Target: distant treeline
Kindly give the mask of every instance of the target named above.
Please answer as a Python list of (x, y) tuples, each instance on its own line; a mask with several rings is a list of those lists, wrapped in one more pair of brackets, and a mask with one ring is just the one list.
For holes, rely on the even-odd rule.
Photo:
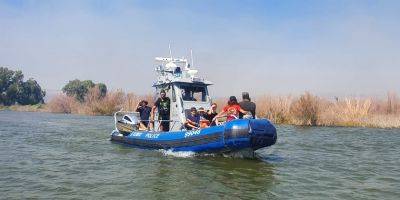
[(98, 91), (98, 98), (100, 99), (105, 97), (107, 93), (107, 87), (104, 83), (100, 83), (96, 84), (91, 80), (86, 80), (82, 81), (78, 79), (74, 79), (76, 80), (69, 81), (62, 89), (63, 93), (71, 97), (74, 97), (77, 101), (81, 102), (81, 103), (85, 101), (85, 98), (91, 90), (96, 90), (97, 93)]
[(41, 89), (41, 86), (32, 78), (28, 79), (27, 81), (23, 81), (24, 77), (22, 71), (18, 70), (14, 71), (9, 69), (5, 67), (0, 67), (0, 105), (8, 106), (16, 104), (25, 105), (31, 105), (35, 104), (44, 103), (45, 91)]
[[(289, 124), (311, 126), (358, 126), (388, 128), (400, 128), (400, 98), (394, 93), (388, 93), (387, 99), (361, 98), (341, 98), (329, 99), (321, 97), (306, 92), (298, 96), (277, 96), (269, 95), (259, 96), (254, 99), (257, 105), (257, 117), (266, 118), (277, 124)], [(0, 104), (9, 106), (12, 110), (27, 111), (42, 111), (62, 113), (70, 113), (88, 115), (111, 115), (115, 112), (121, 109), (128, 111), (134, 111), (138, 103), (145, 98), (151, 105), (153, 100), (153, 95), (136, 95), (133, 93), (125, 93), (120, 90), (112, 91), (107, 91), (107, 86), (103, 83), (95, 83), (91, 80), (70, 80), (62, 89), (63, 93), (52, 98), (46, 105), (20, 106), (18, 105), (30, 105), (42, 103), (45, 93), (33, 78), (23, 82), (23, 75), (21, 71), (13, 71), (6, 68), (0, 68)], [(225, 105), (227, 99), (223, 98), (221, 99), (214, 99), (220, 109)], [(19, 104), (15, 106), (8, 105)]]
[(76, 79), (68, 82), (62, 89), (63, 93), (56, 96), (51, 99), (46, 106), (47, 111), (59, 113), (68, 113), (90, 115), (111, 115), (122, 108), (125, 110), (135, 110), (137, 105), (140, 100), (145, 99), (151, 102), (153, 98), (149, 95), (143, 96), (138, 96), (132, 93), (125, 93), (120, 90), (108, 92), (107, 87), (104, 83), (95, 83), (90, 80), (80, 80)]

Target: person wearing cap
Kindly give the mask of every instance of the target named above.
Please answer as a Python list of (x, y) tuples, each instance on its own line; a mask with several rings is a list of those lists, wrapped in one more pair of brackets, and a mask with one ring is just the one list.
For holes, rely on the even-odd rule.
[(221, 117), (224, 115), (228, 116), (227, 117), (226, 122), (231, 121), (239, 118), (239, 113), (246, 114), (249, 112), (244, 110), (243, 110), (238, 103), (236, 97), (231, 95), (227, 104), (223, 109), (216, 117), (217, 118)]
[[(239, 104), (240, 106), (243, 110), (251, 112), (253, 120), (254, 118), (255, 120), (256, 108), (256, 104), (253, 102), (251, 100), (248, 92), (243, 92), (242, 95), (242, 100)], [(239, 118), (243, 118), (243, 114), (242, 116), (241, 112)]]
[(199, 116), (195, 107), (192, 107), (190, 110), (190, 115), (188, 116), (187, 117), (185, 124), (186, 129), (189, 130), (198, 129), (200, 126), (200, 116)]
[(160, 93), (160, 97), (157, 99), (152, 108), (151, 120), (154, 121), (154, 115), (155, 109), (158, 109), (158, 116), (159, 116), (158, 120), (161, 120), (160, 125), (160, 130), (165, 131), (169, 131), (170, 110), (170, 106), (171, 102), (169, 97), (166, 96), (166, 94), (165, 90), (161, 90)]
[(136, 111), (137, 112), (139, 112), (140, 118), (141, 119), (140, 124), (140, 128), (144, 130), (148, 128), (149, 120), (149, 119), (151, 112), (152, 108), (148, 106), (148, 102), (146, 100), (142, 100), (142, 102), (141, 100), (137, 106)]
[(200, 117), (200, 128), (206, 128), (210, 126), (210, 122), (207, 118), (207, 114), (204, 108), (202, 107), (201, 106), (198, 110), (198, 113)]

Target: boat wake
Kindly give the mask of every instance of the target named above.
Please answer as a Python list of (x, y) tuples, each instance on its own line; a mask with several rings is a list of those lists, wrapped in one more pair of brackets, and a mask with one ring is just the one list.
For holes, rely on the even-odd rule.
[(203, 153), (198, 153), (190, 151), (176, 151), (160, 149), (161, 150), (157, 150), (165, 156), (169, 156), (181, 158), (185, 158), (202, 157), (214, 157), (218, 155), (219, 154), (211, 153), (207, 153), (201, 152)]
[(195, 157), (196, 155), (196, 153), (191, 151), (176, 151), (160, 149), (161, 150), (157, 150), (165, 156), (169, 156), (181, 158), (188, 158)]
[(198, 153), (190, 151), (177, 151), (160, 149), (158, 152), (165, 156), (168, 156), (180, 158), (184, 158), (203, 157), (217, 157), (219, 156), (227, 158), (233, 158), (250, 159), (254, 159), (258, 158), (254, 152), (249, 149), (245, 149), (240, 151), (224, 153)]

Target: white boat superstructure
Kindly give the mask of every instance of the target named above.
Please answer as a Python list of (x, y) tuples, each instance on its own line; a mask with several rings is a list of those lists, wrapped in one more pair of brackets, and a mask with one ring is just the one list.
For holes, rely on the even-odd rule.
[(198, 76), (198, 71), (191, 66), (187, 59), (183, 58), (161, 57), (156, 57), (155, 59), (158, 64), (155, 69), (157, 73), (157, 80), (152, 86), (156, 88), (157, 96), (161, 90), (165, 90), (167, 95), (171, 100), (171, 114), (170, 116), (171, 122), (170, 126), (172, 131), (177, 130), (181, 130), (191, 107), (199, 108), (210, 109), (211, 105), (211, 98), (208, 92), (208, 86), (213, 83)]

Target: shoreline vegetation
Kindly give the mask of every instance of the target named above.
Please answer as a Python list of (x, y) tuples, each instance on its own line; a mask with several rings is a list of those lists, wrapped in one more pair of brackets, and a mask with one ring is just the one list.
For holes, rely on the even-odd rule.
[(388, 93), (387, 99), (363, 98), (337, 98), (331, 100), (313, 95), (308, 92), (297, 97), (291, 96), (265, 96), (261, 97), (256, 100), (257, 105), (258, 115), (266, 118), (277, 124), (286, 124), (312, 126), (331, 126), (354, 127), (389, 128), (400, 128), (400, 100), (395, 93)]
[[(327, 126), (350, 127), (394, 128), (400, 128), (400, 100), (395, 93), (388, 93), (387, 99), (361, 98), (336, 98), (333, 100), (316, 96), (308, 92), (298, 96), (283, 96), (265, 95), (257, 97), (254, 101), (257, 105), (257, 116), (261, 118), (266, 118), (277, 124), (285, 124), (305, 126)], [(26, 105), (0, 106), (0, 110), (6, 110), (36, 112), (45, 112), (90, 115), (111, 115), (116, 111), (121, 109), (129, 111), (134, 111), (139, 101), (143, 99), (147, 100), (151, 106), (153, 99), (152, 95), (146, 95), (142, 96), (131, 93), (125, 93), (120, 90), (107, 92), (104, 96), (96, 86), (89, 89), (82, 102), (73, 97), (65, 94), (59, 94), (54, 97), (46, 104)], [(226, 99), (214, 99), (220, 109), (225, 104)]]
[[(366, 98), (336, 98), (333, 100), (321, 97), (306, 92), (298, 96), (282, 96), (266, 95), (260, 96), (254, 100), (257, 106), (257, 116), (260, 118), (266, 118), (276, 124), (286, 124), (306, 126), (333, 126), (356, 127), (395, 128), (400, 128), (400, 100), (395, 93), (388, 93), (386, 99)], [(4, 67), (0, 67), (0, 110), (62, 113), (88, 115), (111, 115), (118, 110), (135, 111), (139, 101), (147, 100), (151, 106), (153, 103), (153, 95), (148, 95), (140, 96), (133, 93), (125, 93), (121, 90), (109, 91), (104, 83), (95, 83), (91, 80), (70, 80), (62, 89), (62, 93), (55, 96), (48, 102), (44, 105), (44, 97), (46, 93), (32, 77), (25, 81), (22, 71), (18, 70), (14, 71)], [(226, 103), (226, 99), (214, 99), (220, 110)]]

